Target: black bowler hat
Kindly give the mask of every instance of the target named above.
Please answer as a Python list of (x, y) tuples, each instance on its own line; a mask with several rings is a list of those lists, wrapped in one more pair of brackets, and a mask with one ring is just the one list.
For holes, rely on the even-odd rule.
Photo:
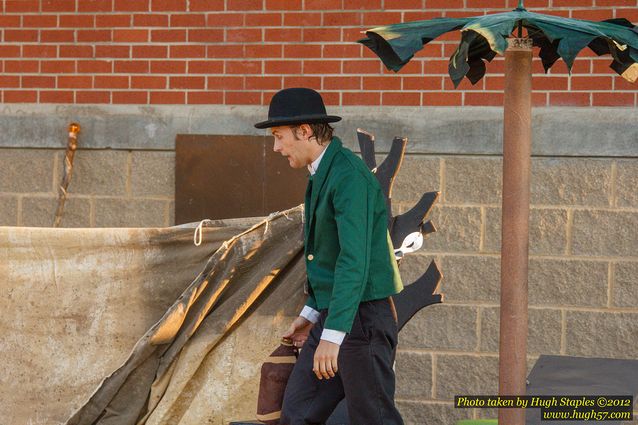
[(320, 94), (314, 90), (307, 88), (288, 88), (280, 91), (275, 94), (271, 100), (268, 115), (268, 120), (257, 123), (255, 127), (260, 129), (278, 126), (301, 124), (328, 123), (340, 121), (341, 117), (326, 114), (326, 110)]

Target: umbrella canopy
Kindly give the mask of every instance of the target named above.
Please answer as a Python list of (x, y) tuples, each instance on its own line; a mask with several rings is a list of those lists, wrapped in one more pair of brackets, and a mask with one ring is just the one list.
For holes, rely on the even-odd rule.
[(539, 54), (546, 73), (559, 57), (563, 59), (570, 72), (576, 55), (587, 46), (598, 55), (611, 54), (613, 60), (610, 67), (628, 81), (635, 83), (638, 79), (638, 27), (623, 18), (613, 19), (597, 22), (546, 15), (526, 11), (521, 1), (518, 7), (510, 12), (463, 18), (436, 18), (431, 20), (410, 22), (378, 27), (366, 31), (367, 38), (359, 41), (378, 55), (388, 69), (398, 71), (426, 44), (442, 34), (459, 29), (462, 34), (460, 44), (450, 59), (449, 75), (457, 87), (465, 76), (475, 85), (486, 73), (485, 61), (490, 61), (498, 54), (503, 54), (508, 47), (507, 38), (518, 29), (518, 37), (522, 37), (522, 29), (525, 28), (534, 45), (540, 48)]

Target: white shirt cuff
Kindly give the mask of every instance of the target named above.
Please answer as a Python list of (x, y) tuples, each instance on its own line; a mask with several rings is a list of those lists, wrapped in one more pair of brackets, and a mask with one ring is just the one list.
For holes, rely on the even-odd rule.
[(313, 324), (318, 322), (320, 317), (320, 313), (312, 308), (308, 306), (304, 306), (304, 307), (299, 315), (304, 318), (313, 323)]
[(331, 329), (324, 329), (321, 336), (321, 339), (324, 340), (334, 343), (338, 345), (341, 345), (346, 335), (346, 333), (342, 331), (333, 330)]

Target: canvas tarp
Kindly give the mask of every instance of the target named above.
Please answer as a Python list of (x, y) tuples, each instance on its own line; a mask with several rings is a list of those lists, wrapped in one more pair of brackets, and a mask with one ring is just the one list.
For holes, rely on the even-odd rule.
[(0, 423), (23, 424), (184, 424), (226, 424), (232, 419), (254, 418), (260, 364), (274, 348), (290, 317), (295, 315), (303, 302), (302, 208), (298, 207), (261, 221), (236, 219), (213, 222), (204, 227), (201, 247), (193, 244), (194, 225), (159, 229), (67, 229), (0, 227), (0, 305), (3, 342), (0, 346), (3, 361), (0, 367), (1, 387)]

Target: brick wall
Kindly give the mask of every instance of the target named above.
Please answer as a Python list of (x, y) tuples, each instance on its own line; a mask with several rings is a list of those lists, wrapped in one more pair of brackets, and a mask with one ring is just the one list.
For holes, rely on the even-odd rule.
[[(239, 105), (267, 104), (273, 92), (284, 87), (304, 85), (321, 90), (330, 105), (502, 105), (504, 63), (501, 56), (489, 64), (487, 77), (473, 87), (466, 81), (455, 91), (447, 75), (448, 59), (456, 47), (459, 34), (450, 34), (432, 43), (397, 75), (384, 70), (380, 61), (355, 41), (362, 37), (361, 30), (380, 25), (442, 16), (455, 17), (510, 10), (517, 5), (514, 0), (115, 0), (6, 0), (2, 2), (0, 61), (0, 103), (155, 104), (216, 104)], [(565, 64), (557, 64), (549, 75), (544, 74), (539, 60), (535, 59), (534, 94), (535, 106), (637, 106), (636, 84), (629, 84), (609, 69), (610, 57), (598, 58), (587, 48), (575, 63), (572, 76), (567, 75)], [(600, 20), (613, 17), (624, 17), (638, 23), (638, 2), (634, 0), (529, 0), (526, 6), (534, 11), (576, 18)]]

